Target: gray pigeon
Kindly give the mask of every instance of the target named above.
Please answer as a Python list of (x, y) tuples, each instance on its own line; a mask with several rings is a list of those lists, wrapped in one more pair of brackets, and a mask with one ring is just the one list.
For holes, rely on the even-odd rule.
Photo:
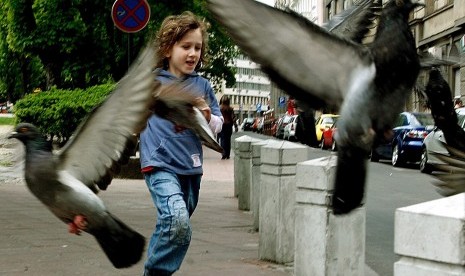
[[(135, 135), (145, 127), (148, 117), (152, 115), (152, 110), (165, 102), (172, 103), (171, 96), (166, 90), (173, 92), (177, 105), (171, 105), (164, 113), (157, 110), (157, 114), (164, 115), (186, 112), (195, 112), (197, 100), (180, 85), (176, 84), (166, 86), (155, 80), (153, 69), (155, 62), (155, 46), (149, 45), (142, 52), (112, 93), (83, 121), (63, 148), (57, 152), (52, 152), (50, 145), (34, 125), (26, 123), (19, 123), (9, 138), (18, 138), (25, 146), (25, 180), (30, 191), (56, 216), (70, 226), (70, 232), (78, 234), (82, 230), (93, 235), (113, 265), (117, 268), (129, 267), (139, 261), (144, 250), (145, 238), (122, 222), (110, 213), (96, 194), (100, 189), (106, 189), (120, 166), (127, 158), (128, 147), (134, 143)], [(205, 129), (200, 125), (208, 125), (203, 116), (194, 120), (176, 122), (183, 126), (187, 126), (197, 130), (200, 137), (207, 139), (206, 143), (218, 150), (222, 149), (212, 136), (211, 130)], [(185, 98), (177, 92), (183, 91)]]
[(218, 22), (222, 24), (241, 49), (253, 60), (261, 65), (262, 70), (282, 89), (297, 99), (316, 109), (326, 106), (331, 106), (341, 110), (336, 140), (338, 145), (338, 158), (332, 206), (334, 214), (344, 214), (361, 205), (364, 195), (367, 165), (367, 159), (375, 139), (389, 139), (395, 118), (400, 113), (417, 77), (420, 67), (414, 39), (410, 31), (408, 20), (410, 12), (421, 4), (407, 0), (391, 0), (383, 7), (373, 42), (365, 45), (335, 35), (292, 12), (279, 10), (252, 0), (208, 0), (208, 7)]
[(428, 83), (425, 89), (425, 93), (427, 96), (429, 106), (437, 127), (442, 130), (447, 144), (443, 144), (448, 151), (449, 155), (438, 153), (433, 153), (446, 164), (434, 164), (435, 170), (433, 174), (439, 181), (435, 184), (440, 194), (446, 196), (453, 195), (458, 193), (465, 192), (465, 131), (458, 124), (458, 118), (453, 106), (452, 95), (450, 87), (443, 77), (439, 69), (434, 68), (430, 70)]

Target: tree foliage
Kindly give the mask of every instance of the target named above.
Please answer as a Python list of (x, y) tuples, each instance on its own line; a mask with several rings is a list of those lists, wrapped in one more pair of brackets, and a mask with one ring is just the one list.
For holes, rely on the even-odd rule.
[(120, 79), (124, 75), (130, 64), (144, 44), (151, 38), (165, 17), (172, 14), (178, 14), (186, 10), (190, 10), (210, 22), (210, 63), (200, 70), (218, 87), (219, 80), (224, 79), (230, 85), (234, 83), (234, 73), (228, 65), (237, 53), (232, 42), (207, 11), (205, 0), (166, 0), (148, 1), (151, 8), (151, 17), (148, 26), (139, 32), (130, 34), (122, 32), (114, 26), (111, 16), (111, 11), (114, 1), (103, 0), (99, 1), (91, 0), (5, 0), (0, 2), (0, 101), (7, 99), (15, 100), (39, 87), (43, 90), (49, 90), (52, 86), (65, 89), (83, 88)]

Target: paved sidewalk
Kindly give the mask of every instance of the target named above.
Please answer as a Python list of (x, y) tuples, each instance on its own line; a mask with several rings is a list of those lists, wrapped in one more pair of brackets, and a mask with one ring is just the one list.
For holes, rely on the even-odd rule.
[[(67, 226), (53, 216), (27, 189), (23, 181), (5, 181), (3, 178), (0, 182), (0, 264), (0, 275), (10, 276), (15, 275), (140, 275), (143, 268), (143, 260), (131, 268), (118, 270), (112, 266), (91, 235), (84, 233), (81, 237), (67, 234)], [(193, 230), (192, 242), (181, 269), (174, 275), (203, 276), (269, 275), (273, 276), (294, 274), (291, 267), (258, 260), (258, 233), (252, 231), (252, 214), (238, 210), (237, 198), (233, 197), (234, 184), (233, 173), (233, 159), (221, 160), (221, 155), (205, 148), (204, 173), (199, 204), (192, 218)], [(155, 222), (155, 211), (144, 181), (136, 179), (115, 179), (107, 191), (102, 191), (100, 195), (110, 211), (147, 238), (151, 235)], [(376, 275), (368, 266), (365, 275)], [(6, 170), (0, 170), (0, 175)]]
[[(0, 275), (142, 275), (143, 261), (128, 269), (117, 270), (112, 266), (91, 235), (85, 233), (79, 237), (67, 233), (67, 226), (53, 216), (27, 189), (23, 181), (6, 181), (2, 179), (0, 183), (0, 258)], [(252, 231), (252, 214), (237, 210), (237, 199), (233, 197), (233, 160), (220, 160), (222, 156), (206, 148), (205, 153), (205, 168), (199, 204), (192, 218), (193, 234), (191, 246), (180, 270), (174, 275), (223, 275), (292, 275), (292, 268), (258, 260), (258, 233)], [(115, 179), (107, 191), (102, 191), (100, 195), (111, 212), (145, 236), (150, 238), (155, 222), (155, 211), (149, 194), (143, 180)], [(0, 173), (5, 173), (4, 166)]]

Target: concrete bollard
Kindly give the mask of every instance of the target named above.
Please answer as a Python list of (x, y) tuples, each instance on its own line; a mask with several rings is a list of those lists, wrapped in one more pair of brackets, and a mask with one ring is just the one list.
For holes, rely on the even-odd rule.
[(234, 196), (238, 196), (238, 210), (250, 210), (250, 183), (251, 179), (252, 157), (252, 143), (263, 141), (260, 139), (255, 138), (245, 135), (235, 139), (235, 144), (234, 151), (235, 155), (234, 160)]
[(294, 213), (296, 182), (295, 172), (297, 163), (308, 159), (310, 148), (300, 144), (282, 141), (261, 147), (261, 175), (259, 209), (259, 259), (274, 261), (278, 263), (288, 263), (294, 261)]
[(394, 276), (418, 275), (433, 276), (440, 276), (465, 275), (465, 193), (456, 195), (397, 209), (395, 215), (395, 234), (394, 247), (395, 253), (402, 257), (394, 265)]
[(250, 203), (250, 210), (252, 211), (253, 219), (253, 229), (258, 232), (259, 229), (259, 209), (260, 195), (261, 177), (260, 179), (261, 171), (261, 148), (264, 146), (269, 145), (273, 143), (281, 143), (280, 140), (273, 139), (263, 140), (264, 141), (256, 142), (252, 143), (252, 159), (251, 180), (250, 184), (251, 190)]
[(335, 217), (329, 207), (334, 184), (337, 156), (333, 156), (311, 160), (297, 164), (296, 173), (297, 183), (295, 221), (295, 249), (294, 276), (323, 276), (352, 275), (357, 276), (365, 274), (365, 208), (361, 207), (354, 210), (349, 214)]

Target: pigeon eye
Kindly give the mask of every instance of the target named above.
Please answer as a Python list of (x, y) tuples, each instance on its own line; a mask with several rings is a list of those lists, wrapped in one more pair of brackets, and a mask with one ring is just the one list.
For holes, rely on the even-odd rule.
[(27, 127), (23, 127), (19, 129), (20, 134), (21, 133), (24, 133), (28, 131), (29, 129)]

